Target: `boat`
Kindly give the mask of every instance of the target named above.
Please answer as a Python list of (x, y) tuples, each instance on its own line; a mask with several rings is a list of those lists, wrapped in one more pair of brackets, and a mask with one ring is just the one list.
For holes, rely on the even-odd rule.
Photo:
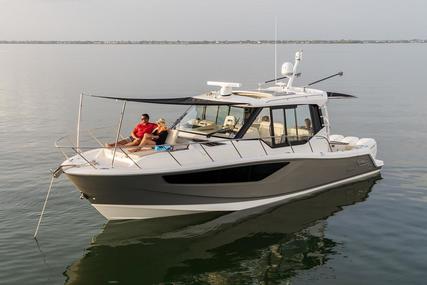
[[(253, 90), (243, 90), (240, 83), (208, 81), (213, 90), (200, 95), (180, 98), (143, 98), (113, 97), (81, 93), (76, 144), (64, 144), (65, 137), (58, 140), (55, 144), (67, 158), (56, 171), (55, 176), (64, 173), (81, 193), (81, 198), (86, 198), (107, 220), (144, 219), (201, 213), (238, 211), (296, 199), (332, 188), (362, 180), (378, 175), (384, 163), (377, 158), (377, 144), (375, 139), (332, 134), (327, 106), (329, 99), (350, 98), (355, 96), (314, 89), (311, 85), (331, 76), (299, 88), (292, 83), (299, 74), (297, 70), (303, 52), (297, 51), (294, 63), (287, 62), (282, 65), (282, 77), (271, 80)], [(186, 105), (190, 106), (170, 128), (165, 144), (134, 153), (116, 143), (121, 137), (123, 116), (128, 102), (157, 104)], [(98, 137), (92, 136), (98, 146), (85, 146), (80, 143), (80, 125), (83, 100), (86, 96), (101, 99), (122, 101), (123, 105), (120, 120), (115, 134), (116, 140), (114, 147), (106, 147)], [(67, 154), (66, 149), (71, 150), (73, 155)]]

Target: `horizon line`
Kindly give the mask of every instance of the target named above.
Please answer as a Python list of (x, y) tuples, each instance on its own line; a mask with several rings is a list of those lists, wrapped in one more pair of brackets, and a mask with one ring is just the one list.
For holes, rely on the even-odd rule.
[(275, 44), (273, 43), (282, 44), (370, 44), (393, 43), (427, 43), (427, 39), (399, 39), (389, 40), (385, 39), (379, 40), (368, 39), (364, 40), (351, 39), (329, 40), (319, 40), (314, 39), (310, 40), (234, 40), (0, 40), (0, 44), (106, 44), (115, 45), (126, 44), (145, 45), (153, 44), (151, 45), (160, 44), (174, 44), (178, 45), (193, 44)]

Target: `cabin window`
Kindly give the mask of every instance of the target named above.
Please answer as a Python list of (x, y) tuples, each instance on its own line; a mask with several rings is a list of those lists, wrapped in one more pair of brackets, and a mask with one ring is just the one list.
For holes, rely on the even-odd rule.
[(296, 110), (295, 108), (291, 108), (289, 109), (284, 109), (285, 114), (286, 118), (286, 135), (287, 141), (292, 143), (292, 142), (297, 140), (297, 133), (296, 116)]
[(273, 147), (278, 146), (304, 144), (316, 133), (322, 128), (319, 106), (315, 105), (289, 105), (262, 109), (252, 124), (245, 133), (244, 138), (261, 138), (264, 142)]
[(312, 116), (311, 115), (309, 105), (301, 105), (296, 108), (297, 121), (298, 139), (300, 140), (304, 140), (308, 141), (314, 133), (313, 128)]
[(313, 134), (313, 128), (312, 117), (310, 111), (309, 105), (299, 105), (292, 108), (288, 108), (284, 109), (286, 114), (286, 120), (287, 124), (286, 131), (286, 136), (290, 144), (294, 142), (301, 143), (305, 142), (309, 140)]
[(310, 105), (310, 109), (312, 120), (313, 118), (312, 124), (313, 122), (313, 129), (314, 129), (313, 133), (316, 133), (325, 126), (324, 120), (321, 108), (319, 106), (315, 105)]
[(284, 113), (283, 109), (273, 109), (272, 112), (273, 122), (274, 142), (276, 144), (280, 144), (285, 142), (286, 141), (285, 128), (285, 122)]
[(243, 137), (244, 139), (259, 138), (260, 138), (268, 144), (271, 145), (271, 140), (272, 134), (270, 126), (271, 116), (270, 112), (270, 108), (263, 108), (259, 113), (256, 118), (248, 129)]

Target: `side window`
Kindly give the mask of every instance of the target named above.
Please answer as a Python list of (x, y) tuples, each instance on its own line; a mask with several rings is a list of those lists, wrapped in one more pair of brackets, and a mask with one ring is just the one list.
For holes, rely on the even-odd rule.
[(298, 140), (298, 129), (296, 125), (296, 109), (294, 108), (288, 108), (290, 109), (285, 109), (286, 119), (286, 133), (288, 141), (291, 143)]
[(270, 128), (270, 120), (271, 122), (270, 113), (270, 109), (268, 108), (263, 108), (256, 118), (252, 124), (245, 133), (244, 138), (248, 139), (251, 138), (260, 138), (268, 144), (271, 145), (272, 141), (271, 137), (272, 135)]
[(322, 112), (319, 106), (315, 105), (310, 105), (310, 110), (312, 121), (312, 126), (313, 134), (314, 134), (321, 130), (324, 126), (324, 124)]
[(268, 108), (263, 108), (247, 131), (243, 137), (247, 139), (254, 138), (260, 138), (265, 142), (271, 146), (296, 145), (305, 143), (317, 132), (322, 128), (320, 113), (318, 107), (314, 105), (295, 105), (291, 106), (287, 106)]
[(309, 105), (299, 105), (294, 108), (289, 108), (285, 110), (286, 114), (286, 132), (288, 140), (290, 144), (295, 143), (304, 143), (309, 140), (313, 133), (314, 135), (312, 118), (310, 110)]
[(277, 144), (281, 144), (286, 142), (285, 127), (284, 109), (280, 108), (281, 109), (273, 109), (272, 111), (273, 123), (274, 143)]
[(313, 123), (311, 117), (310, 110), (308, 105), (300, 105), (296, 108), (297, 126), (298, 140), (303, 140), (307, 141), (313, 134)]

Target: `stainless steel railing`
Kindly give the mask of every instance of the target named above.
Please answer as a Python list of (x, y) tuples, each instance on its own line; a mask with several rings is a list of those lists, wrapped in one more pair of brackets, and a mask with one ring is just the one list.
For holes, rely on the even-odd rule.
[[(295, 149), (296, 145), (292, 145), (291, 141), (288, 136), (284, 135), (279, 136), (272, 136), (256, 138), (226, 139), (218, 139), (185, 143), (173, 145), (171, 149), (165, 150), (171, 157), (178, 165), (182, 166), (182, 164), (173, 153), (180, 150), (187, 149), (191, 146), (198, 145), (212, 162), (216, 161), (206, 148), (206, 145), (212, 145), (229, 142), (234, 149), (237, 155), (242, 159), (244, 158), (236, 143), (244, 141), (258, 141), (265, 155), (269, 156), (266, 146), (271, 147), (272, 142), (277, 138), (281, 138), (281, 141), (285, 140), (285, 145), (283, 147), (289, 146), (292, 153), (296, 153)], [(84, 154), (84, 150), (89, 150), (106, 148), (118, 150), (122, 153), (137, 167), (141, 169), (141, 165), (126, 152), (126, 149), (135, 147), (116, 146), (115, 148), (105, 147), (101, 139), (96, 136), (95, 132), (101, 130), (110, 129), (110, 127), (103, 127), (89, 130), (86, 130), (90, 138), (98, 144), (97, 146), (84, 146), (80, 145), (79, 147), (73, 145), (71, 137), (67, 136), (62, 137), (55, 141), (55, 147), (59, 149), (66, 159), (70, 158), (64, 150), (68, 149), (72, 150), (74, 154), (82, 158), (86, 164), (96, 169), (96, 162), (89, 160)], [(303, 145), (307, 144), (313, 154), (314, 150), (310, 139), (317, 138), (327, 141), (328, 149), (331, 153), (333, 150), (330, 141), (326, 136), (316, 134), (313, 136), (307, 136), (307, 140), (306, 143), (297, 145)], [(114, 153), (111, 166), (114, 167), (114, 159), (116, 155), (114, 151)], [(66, 140), (71, 144), (63, 145), (62, 144), (61, 143)], [(270, 139), (271, 143), (267, 143)]]

